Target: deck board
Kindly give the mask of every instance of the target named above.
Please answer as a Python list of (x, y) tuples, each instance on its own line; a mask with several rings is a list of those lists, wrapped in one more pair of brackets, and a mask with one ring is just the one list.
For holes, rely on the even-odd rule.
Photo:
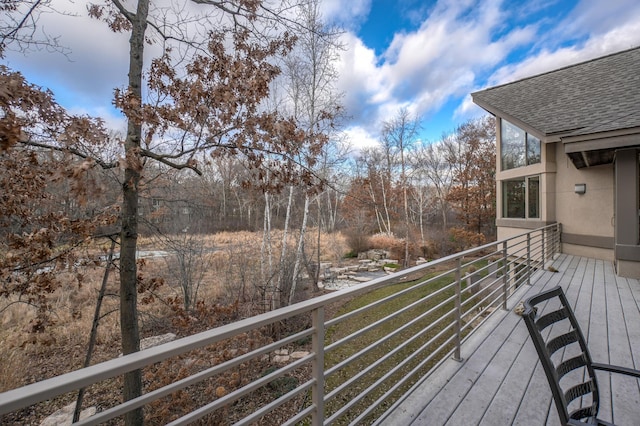
[[(387, 426), (448, 425), (558, 425), (559, 420), (547, 381), (523, 321), (511, 310), (519, 301), (556, 285), (563, 287), (580, 323), (595, 361), (640, 368), (640, 281), (616, 277), (611, 262), (561, 254), (552, 265), (560, 272), (538, 271), (530, 286), (522, 286), (509, 301), (507, 311), (498, 310), (462, 346), (463, 361), (446, 360), (427, 378), (410, 392), (380, 423)], [(640, 380), (613, 375), (598, 373), (598, 380), (603, 396), (601, 416), (610, 420), (611, 394), (613, 401), (613, 419), (621, 424), (634, 424), (640, 415)]]
[[(610, 379), (614, 417), (612, 421), (619, 424), (632, 424), (638, 420), (638, 413), (633, 410), (640, 405), (640, 390), (638, 386), (638, 380), (620, 375), (611, 374)], [(640, 340), (631, 336), (629, 332), (629, 327), (609, 327), (609, 360), (611, 364), (625, 366), (634, 366), (634, 362), (631, 341), (637, 345)], [(606, 286), (607, 298), (607, 322), (613, 324), (625, 324), (625, 318), (631, 323), (640, 324), (640, 320), (637, 309), (624, 309), (621, 296), (621, 289), (618, 285), (618, 281), (613, 276), (614, 282)]]

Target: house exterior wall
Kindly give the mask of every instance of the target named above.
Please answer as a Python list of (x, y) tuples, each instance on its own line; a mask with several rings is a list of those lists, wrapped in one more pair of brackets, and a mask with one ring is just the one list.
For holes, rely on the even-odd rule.
[[(502, 239), (517, 235), (528, 229), (534, 229), (557, 221), (563, 225), (562, 248), (565, 253), (610, 260), (614, 260), (614, 165), (606, 165), (581, 169), (577, 169), (565, 153), (561, 142), (542, 143), (541, 162), (533, 165), (502, 171), (500, 156), (501, 149), (500, 120), (497, 120), (497, 130), (496, 181), (497, 187), (497, 238)], [(519, 177), (540, 175), (540, 219), (518, 219), (504, 218), (502, 203), (502, 181)], [(577, 183), (586, 184), (586, 194), (575, 194), (574, 187)]]
[[(557, 161), (556, 168), (556, 220), (562, 224), (563, 228), (562, 239), (564, 253), (613, 260), (614, 256), (614, 234), (615, 230), (614, 197), (614, 166), (610, 164), (587, 168), (577, 169), (565, 153), (562, 143), (554, 143)], [(586, 184), (586, 193), (577, 195), (574, 191), (575, 184)]]

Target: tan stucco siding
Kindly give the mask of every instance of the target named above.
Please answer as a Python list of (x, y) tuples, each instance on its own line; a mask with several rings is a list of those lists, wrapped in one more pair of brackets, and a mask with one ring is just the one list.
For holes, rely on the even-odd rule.
[(587, 246), (562, 243), (562, 252), (570, 255), (586, 257), (605, 260), (613, 262), (614, 260), (614, 250)]
[[(612, 164), (586, 168), (578, 170), (564, 153), (562, 143), (556, 143), (556, 156), (557, 160), (556, 169), (555, 220), (563, 224), (563, 233), (568, 234), (601, 237), (614, 237), (614, 170)], [(586, 193), (581, 195), (574, 192), (575, 184), (586, 183)]]
[[(509, 238), (548, 223), (558, 222), (562, 224), (563, 251), (570, 254), (613, 260), (614, 218), (614, 172), (613, 165), (606, 165), (581, 169), (577, 169), (565, 153), (561, 142), (543, 144), (541, 163), (534, 165), (497, 173), (498, 220), (497, 239)], [(521, 176), (531, 176), (540, 174), (540, 220), (512, 219), (502, 219), (501, 198), (501, 181)], [(586, 183), (586, 194), (575, 194), (575, 184)]]

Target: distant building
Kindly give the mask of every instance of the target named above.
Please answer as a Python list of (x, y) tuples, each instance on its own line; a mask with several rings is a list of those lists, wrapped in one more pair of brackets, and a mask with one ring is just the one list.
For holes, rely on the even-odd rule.
[(640, 47), (631, 49), (514, 82), (472, 93), (473, 102), (497, 117), (497, 226), (498, 240), (554, 222), (562, 223), (562, 246), (565, 253), (613, 260), (619, 276), (640, 278), (639, 173), (640, 131)]

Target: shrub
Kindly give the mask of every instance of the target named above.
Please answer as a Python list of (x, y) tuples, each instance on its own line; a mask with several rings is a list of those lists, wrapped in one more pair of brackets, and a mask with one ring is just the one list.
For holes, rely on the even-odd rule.
[(450, 228), (449, 233), (450, 239), (454, 246), (456, 251), (460, 251), (482, 245), (486, 243), (486, 238), (484, 234), (475, 232), (469, 231), (463, 228)]
[(351, 253), (355, 253), (357, 258), (357, 253), (366, 251), (371, 248), (371, 242), (370, 237), (363, 232), (359, 229), (354, 228), (350, 228), (343, 232), (345, 233), (346, 241)]

